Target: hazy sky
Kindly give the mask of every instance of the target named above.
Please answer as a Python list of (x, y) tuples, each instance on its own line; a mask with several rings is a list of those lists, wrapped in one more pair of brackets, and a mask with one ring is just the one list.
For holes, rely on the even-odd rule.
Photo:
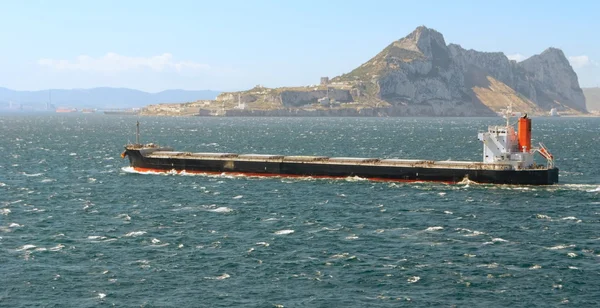
[(21, 90), (34, 90), (52, 88), (128, 87), (154, 92), (173, 88), (186, 89), (241, 90), (260, 84), (270, 87), (316, 84), (321, 76), (334, 76), (347, 72), (365, 62), (393, 41), (403, 37), (420, 25), (436, 29), (443, 34), (447, 43), (457, 43), (465, 48), (483, 51), (502, 51), (511, 58), (519, 60), (541, 52), (550, 46), (563, 49), (578, 74), (581, 86), (598, 86), (600, 82), (600, 1), (484, 1), (318, 0), (290, 0), (132, 1), (29, 1), (0, 1), (0, 86)]

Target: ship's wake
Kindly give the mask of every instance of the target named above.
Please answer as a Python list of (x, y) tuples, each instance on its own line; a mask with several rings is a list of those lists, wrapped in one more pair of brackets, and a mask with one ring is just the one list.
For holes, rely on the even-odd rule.
[(471, 185), (475, 185), (479, 184), (478, 182), (470, 180), (467, 175), (459, 182), (455, 184), (461, 185), (465, 185), (465, 187), (469, 187)]
[(156, 170), (137, 170), (130, 166), (126, 167), (121, 167), (121, 172), (132, 174), (155, 175), (170, 175), (193, 176), (199, 176), (217, 178), (226, 178), (230, 179), (237, 178), (252, 178), (256, 179), (271, 178), (278, 178), (290, 183), (297, 181), (333, 180), (337, 180), (349, 182), (353, 182), (368, 181), (369, 179), (356, 176), (338, 177), (302, 176), (275, 174), (253, 174), (230, 172), (223, 172), (221, 173), (217, 172), (213, 173), (207, 172), (191, 172), (184, 170), (179, 171), (174, 169), (166, 171)]

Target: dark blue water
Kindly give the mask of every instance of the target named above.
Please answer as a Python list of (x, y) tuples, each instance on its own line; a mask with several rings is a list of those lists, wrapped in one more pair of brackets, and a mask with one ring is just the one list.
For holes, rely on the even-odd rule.
[[(134, 140), (135, 117), (61, 114), (0, 116), (0, 307), (94, 307), (98, 306), (191, 307), (362, 307), (434, 306), (541, 307), (555, 306), (592, 307), (600, 305), (600, 189), (599, 138), (600, 118), (535, 118), (533, 124), (534, 144), (542, 140), (557, 159), (561, 184), (547, 187), (419, 183), (403, 184), (365, 181), (360, 179), (329, 180), (133, 174), (126, 171), (127, 162), (118, 158), (124, 144)], [(476, 137), (477, 131), (503, 122), (496, 118), (141, 118), (142, 141), (169, 145), (184, 151), (411, 158), (442, 160), (480, 160), (482, 148)]]

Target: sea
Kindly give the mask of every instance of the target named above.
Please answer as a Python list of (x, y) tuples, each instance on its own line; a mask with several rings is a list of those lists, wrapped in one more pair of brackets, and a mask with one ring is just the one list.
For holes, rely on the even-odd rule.
[(600, 299), (600, 118), (533, 118), (533, 144), (544, 143), (556, 159), (560, 172), (559, 184), (547, 186), (484, 185), (466, 181), (459, 184), (375, 182), (355, 177), (329, 179), (135, 173), (120, 156), (124, 145), (135, 140), (136, 121), (140, 122), (141, 140), (192, 152), (218, 152), (481, 161), (482, 145), (477, 139), (477, 132), (506, 122), (501, 118), (253, 118), (108, 116), (101, 114), (30, 114), (0, 115), (0, 307), (497, 307), (599, 307)]

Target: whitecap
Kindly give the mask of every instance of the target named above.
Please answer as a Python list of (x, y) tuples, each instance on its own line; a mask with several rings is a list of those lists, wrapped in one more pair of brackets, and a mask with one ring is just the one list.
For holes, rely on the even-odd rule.
[(542, 219), (551, 220), (551, 217), (547, 215), (541, 214), (536, 214), (536, 218), (538, 219)]
[(68, 155), (70, 156), (75, 156), (78, 154), (73, 152)]
[(578, 255), (575, 253), (571, 252), (567, 254), (568, 257), (573, 258), (577, 257)]
[(565, 220), (569, 220), (576, 221), (576, 223), (580, 223), (582, 221), (576, 217), (572, 216), (567, 216), (569, 217), (564, 217), (560, 219)]
[(94, 235), (96, 236), (88, 236), (87, 239), (92, 240), (102, 240), (107, 238), (104, 236)]
[(37, 177), (43, 175), (43, 173), (39, 173), (29, 174), (24, 172), (22, 173), (24, 176), (31, 177)]
[(7, 208), (2, 208), (4, 209), (0, 209), (0, 214), (5, 215), (7, 215), (11, 213), (11, 210)]
[(214, 280), (223, 280), (231, 277), (230, 276), (230, 275), (226, 273), (223, 274), (219, 276), (213, 277), (204, 277), (205, 279)]
[(41, 183), (45, 183), (54, 182), (57, 180), (55, 179), (47, 178), (42, 180), (41, 179)]
[(285, 235), (290, 234), (295, 232), (294, 230), (286, 229), (285, 230), (281, 230), (274, 232), (276, 235)]
[(487, 234), (484, 232), (475, 230), (471, 230), (466, 228), (456, 228), (455, 230), (459, 231), (463, 231), (469, 233), (464, 235), (464, 236), (468, 237), (472, 237)]
[(448, 211), (444, 211), (445, 214), (452, 215), (453, 213), (454, 212)]
[(368, 179), (357, 176), (349, 176), (344, 179), (349, 182), (350, 182), (367, 181)]
[(432, 226), (434, 227), (429, 227), (423, 231), (436, 231), (443, 230), (444, 228), (440, 226)]
[(233, 199), (240, 199), (244, 196), (241, 195), (240, 195), (233, 197)]
[(590, 190), (586, 191), (589, 192), (600, 192), (600, 186), (597, 187), (597, 188)]
[(23, 246), (15, 250), (19, 251), (22, 251), (32, 249), (38, 247), (36, 246), (31, 244), (27, 244)]
[(349, 257), (351, 255), (348, 253), (343, 253), (341, 254), (336, 254), (331, 256), (331, 258), (335, 258), (336, 259)]
[(126, 221), (130, 221), (131, 219), (131, 218), (128, 214), (124, 213), (122, 214), (120, 214), (116, 217), (118, 218), (122, 218)]
[(570, 245), (559, 245), (547, 248), (547, 249), (552, 250), (561, 250), (563, 249), (576, 247), (577, 246), (572, 244)]
[(477, 267), (481, 267), (490, 268), (488, 269), (496, 268), (498, 267), (498, 263), (494, 263), (496, 262), (488, 264), (483, 264), (477, 265)]
[(9, 228), (15, 228), (22, 227), (22, 225), (20, 225), (17, 223), (11, 223), (9, 226)]
[(161, 242), (161, 241), (155, 238), (154, 238), (150, 241), (154, 244), (157, 244)]
[(487, 245), (494, 244), (500, 242), (508, 242), (508, 241), (501, 238), (494, 238), (489, 242), (484, 242), (483, 245)]
[(270, 244), (266, 242), (257, 242), (256, 245), (260, 245), (266, 247), (268, 247)]
[(59, 244), (51, 248), (48, 249), (51, 251), (59, 251), (66, 246), (63, 246), (65, 245)]
[(413, 276), (411, 277), (410, 277), (407, 279), (408, 283), (415, 283), (419, 281), (420, 279), (420, 277), (418, 276)]
[(234, 211), (230, 208), (226, 207), (216, 207), (218, 208), (210, 209), (207, 211), (218, 213), (228, 213)]
[(580, 268), (573, 266), (568, 266), (568, 268), (573, 270), (577, 270)]
[(134, 232), (130, 232), (123, 236), (128, 237), (135, 237), (148, 233), (145, 231), (132, 231)]
[(104, 299), (106, 296), (106, 294), (104, 293), (98, 293), (98, 298), (100, 299)]
[(345, 239), (350, 240), (354, 240), (359, 238), (359, 237), (353, 234), (351, 235), (350, 235), (346, 237), (345, 238)]
[(533, 270), (540, 269), (543, 267), (540, 265), (534, 264), (536, 265), (531, 266), (529, 269)]

